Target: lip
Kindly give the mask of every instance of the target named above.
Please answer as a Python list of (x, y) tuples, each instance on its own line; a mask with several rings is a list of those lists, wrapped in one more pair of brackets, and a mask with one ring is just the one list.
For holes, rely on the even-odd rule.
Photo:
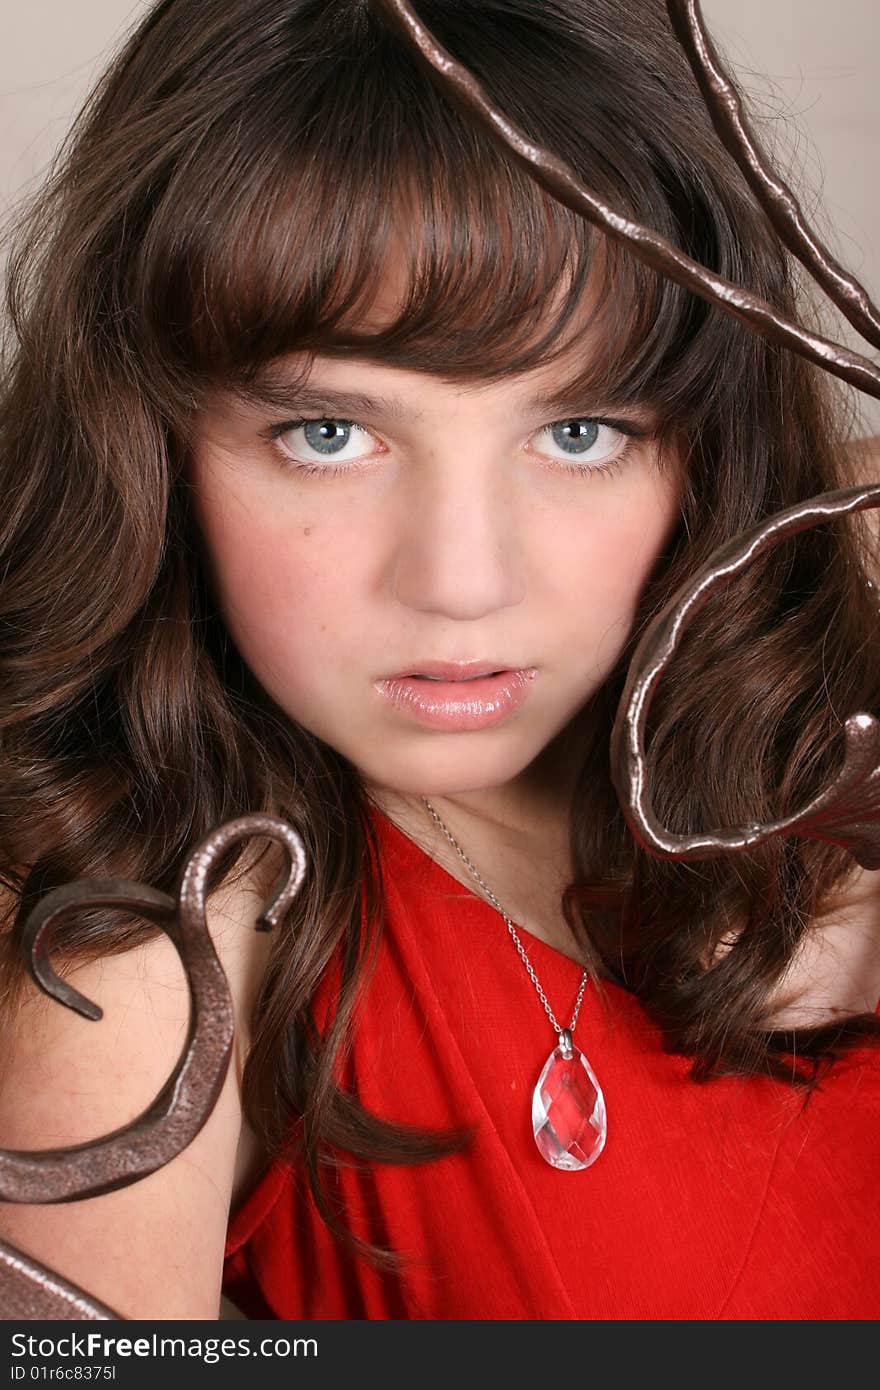
[(405, 679), (417, 675), (431, 676), (448, 681), (467, 680), (492, 674), (514, 670), (506, 660), (476, 660), (452, 661), (433, 660), (417, 661), (384, 679)]
[[(411, 674), (385, 678), (374, 683), (377, 691), (405, 715), (426, 726), (449, 731), (478, 730), (500, 724), (522, 706), (537, 675), (537, 667), (503, 669), (486, 662), (462, 663), (427, 663), (419, 665), (420, 674), (438, 676), (442, 679), (427, 681)], [(469, 668), (473, 673), (470, 677), (459, 674)], [(452, 677), (447, 676), (450, 671), (460, 673)]]

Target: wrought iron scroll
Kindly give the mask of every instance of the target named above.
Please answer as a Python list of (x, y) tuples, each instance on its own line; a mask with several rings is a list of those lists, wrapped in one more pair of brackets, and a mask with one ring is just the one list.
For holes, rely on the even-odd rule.
[(851, 512), (880, 507), (880, 482), (869, 487), (842, 489), (817, 496), (776, 514), (718, 548), (700, 571), (682, 586), (647, 628), (633, 655), (611, 738), (612, 777), (632, 832), (642, 845), (660, 856), (690, 860), (750, 849), (774, 836), (787, 834), (834, 842), (846, 848), (863, 868), (880, 869), (880, 724), (871, 714), (852, 714), (844, 724), (844, 760), (834, 780), (804, 808), (784, 820), (688, 835), (675, 835), (662, 827), (652, 809), (644, 741), (646, 718), (656, 686), (673, 657), (688, 622), (715, 590), (784, 538)]
[[(64, 1148), (30, 1151), (0, 1151), (0, 1201), (23, 1203), (59, 1203), (80, 1200), (132, 1184), (167, 1164), (190, 1144), (209, 1118), (222, 1088), (229, 1065), (234, 1032), (233, 1007), (229, 987), (205, 921), (208, 885), (213, 867), (229, 846), (246, 837), (265, 836), (285, 846), (290, 860), (286, 880), (257, 919), (256, 930), (267, 931), (276, 926), (299, 892), (307, 863), (301, 838), (286, 822), (270, 815), (252, 814), (225, 823), (211, 831), (192, 852), (182, 871), (177, 898), (123, 879), (78, 880), (50, 891), (36, 904), (23, 929), (22, 948), (27, 969), (40, 988), (59, 1003), (96, 1022), (103, 1011), (56, 973), (49, 960), (54, 930), (61, 921), (88, 907), (120, 907), (159, 925), (174, 943), (185, 971), (190, 995), (190, 1016), (186, 1042), (175, 1069), (149, 1107), (130, 1124), (91, 1141)], [(6, 1319), (114, 1319), (120, 1315), (13, 1246), (0, 1242), (0, 1306)]]
[[(686, 622), (728, 578), (784, 538), (846, 513), (880, 507), (880, 483), (816, 496), (776, 514), (720, 547), (648, 627), (633, 655), (611, 742), (613, 781), (631, 832), (643, 847), (663, 857), (691, 859), (745, 850), (773, 835), (796, 834), (843, 844), (863, 867), (880, 868), (880, 726), (871, 714), (855, 713), (845, 722), (843, 765), (831, 785), (793, 817), (774, 823), (676, 837), (663, 829), (652, 812), (644, 743), (645, 721), (653, 692), (677, 645)], [(880, 367), (873, 360), (782, 316), (770, 303), (702, 266), (654, 231), (621, 215), (583, 184), (565, 161), (535, 142), (490, 101), (480, 81), (436, 40), (406, 0), (373, 0), (453, 102), (471, 116), (554, 197), (626, 247), (634, 256), (741, 322), (749, 330), (791, 350), (868, 395), (880, 400)], [(832, 302), (872, 347), (880, 347), (880, 312), (863, 286), (838, 263), (810, 226), (794, 193), (769, 165), (752, 132), (739, 95), (706, 30), (698, 0), (666, 0), (671, 27), (690, 64), (718, 136), (742, 172), (755, 199), (782, 240)]]

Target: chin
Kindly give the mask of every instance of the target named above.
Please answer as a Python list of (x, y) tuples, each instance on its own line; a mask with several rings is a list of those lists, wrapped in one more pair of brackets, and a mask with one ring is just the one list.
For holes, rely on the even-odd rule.
[(381, 767), (375, 768), (352, 758), (365, 781), (401, 795), (416, 796), (449, 796), (504, 786), (520, 775), (533, 761), (540, 749), (521, 750), (518, 757), (511, 748), (484, 749), (478, 752), (474, 746), (454, 748), (449, 744), (445, 749), (439, 741), (431, 748), (412, 756), (388, 757)]

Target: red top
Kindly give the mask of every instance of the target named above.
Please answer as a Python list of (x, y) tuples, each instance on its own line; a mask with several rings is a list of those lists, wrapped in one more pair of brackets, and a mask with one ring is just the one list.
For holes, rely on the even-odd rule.
[[(588, 984), (574, 1035), (605, 1092), (608, 1142), (593, 1166), (577, 1172), (557, 1171), (540, 1156), (532, 1134), (530, 1096), (556, 1036), (499, 914), (437, 864), (379, 811), (374, 813), (386, 883), (387, 927), (342, 1077), (372, 1112), (428, 1127), (478, 1121), (477, 1137), (464, 1153), (411, 1166), (374, 1163), (366, 1173), (343, 1165), (334, 1188), (344, 1202), (343, 1219), (360, 1235), (415, 1257), (401, 1275), (384, 1274), (335, 1243), (315, 1210), (301, 1171), (274, 1162), (232, 1217), (227, 1240), (223, 1291), (251, 1317), (290, 1319), (735, 1319), (873, 1319), (880, 1316), (880, 1051), (865, 1047), (838, 1063), (803, 1110), (803, 1095), (762, 1077), (726, 1078), (695, 1085), (686, 1059), (663, 1052), (659, 1033), (638, 1002), (622, 988), (608, 983), (606, 1009)], [(521, 937), (557, 1019), (569, 1022), (582, 971), (573, 960), (521, 929)], [(316, 1018), (323, 1027), (329, 984), (316, 1004)]]

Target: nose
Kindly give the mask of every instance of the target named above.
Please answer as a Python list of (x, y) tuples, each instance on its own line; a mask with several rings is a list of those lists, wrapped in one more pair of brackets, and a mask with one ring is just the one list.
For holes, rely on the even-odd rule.
[(475, 620), (523, 601), (526, 589), (521, 539), (511, 487), (498, 460), (461, 454), (453, 459), (435, 458), (413, 474), (402, 497), (391, 568), (391, 588), (397, 601), (413, 609), (462, 621)]

